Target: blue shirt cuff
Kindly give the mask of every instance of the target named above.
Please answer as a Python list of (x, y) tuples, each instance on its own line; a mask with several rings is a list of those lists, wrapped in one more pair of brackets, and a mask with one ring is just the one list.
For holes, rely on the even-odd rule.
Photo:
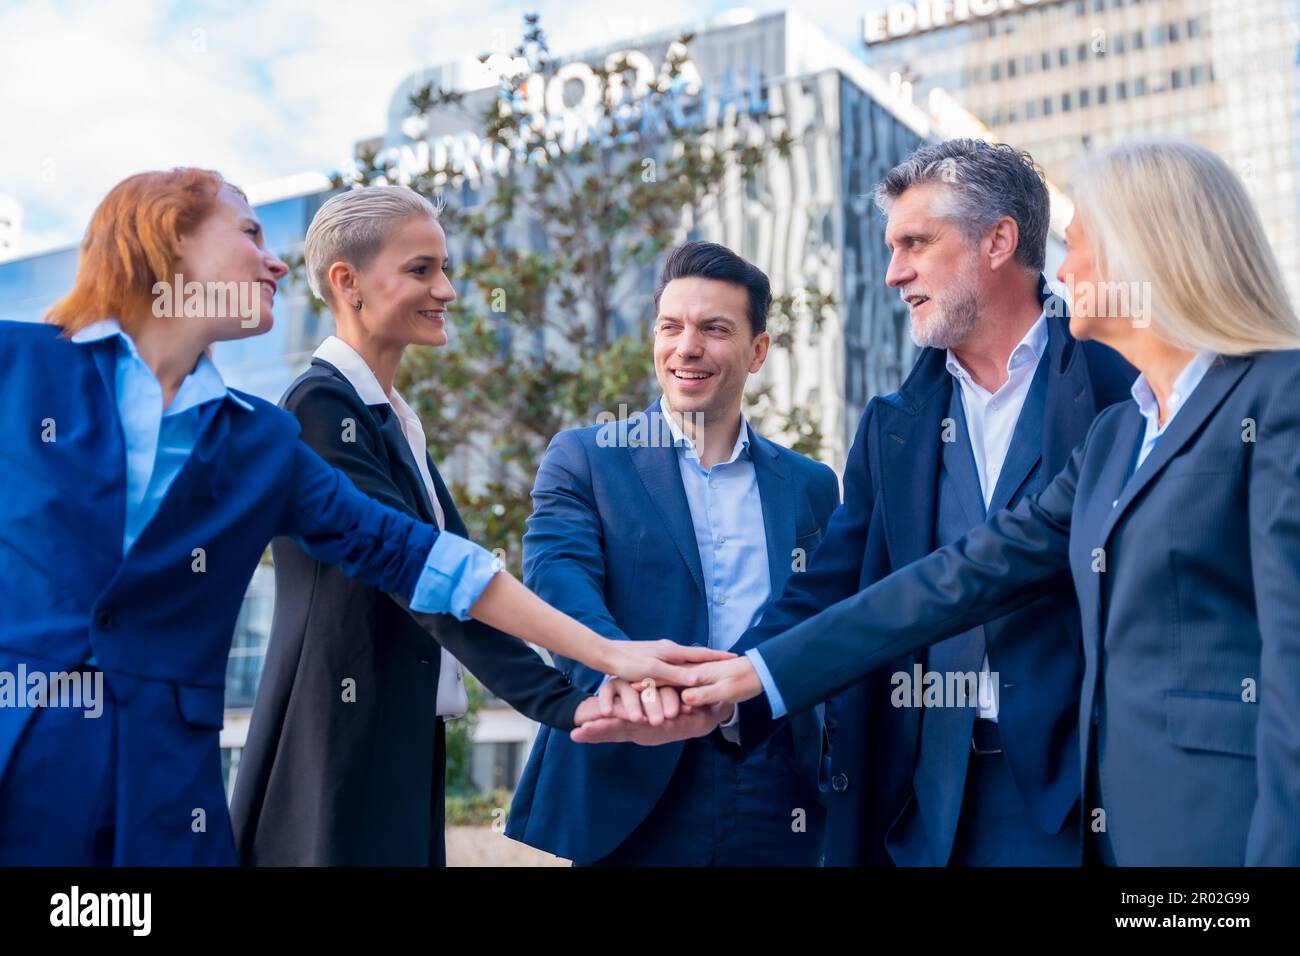
[(438, 534), (427, 558), (410, 600), (410, 609), (425, 613), (450, 613), (462, 621), (469, 619), (469, 609), (478, 598), (496, 573), (504, 569), (504, 564), (485, 549), (463, 537), (444, 531)]
[(774, 720), (784, 717), (787, 712), (783, 699), (769, 669), (756, 647), (745, 651), (745, 655), (752, 665), (762, 684), (769, 703)]

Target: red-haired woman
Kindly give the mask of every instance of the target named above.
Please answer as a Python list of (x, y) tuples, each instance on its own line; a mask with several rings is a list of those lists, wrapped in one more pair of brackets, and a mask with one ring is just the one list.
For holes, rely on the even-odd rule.
[(74, 287), (41, 324), (0, 322), (0, 632), (0, 864), (224, 864), (236, 861), (218, 759), (226, 658), (243, 593), (268, 542), (279, 534), (296, 538), (307, 552), (395, 595), (438, 638), (437, 614), (477, 620), (624, 679), (683, 682), (682, 662), (717, 657), (707, 649), (606, 640), (536, 598), (478, 546), (377, 503), (298, 440), (295, 418), (265, 401), (226, 388), (208, 353), (211, 344), (267, 331), (285, 264), (268, 250), (246, 196), (211, 171), (180, 169), (136, 175), (117, 185), (95, 211), (86, 235)]

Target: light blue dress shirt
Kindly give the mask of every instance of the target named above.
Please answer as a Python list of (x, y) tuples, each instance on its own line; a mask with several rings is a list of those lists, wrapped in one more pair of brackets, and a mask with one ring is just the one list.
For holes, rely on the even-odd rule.
[(1146, 423), (1144, 434), (1134, 467), (1134, 472), (1141, 466), (1218, 356), (1213, 351), (1201, 351), (1191, 359), (1175, 379), (1168, 400), (1169, 416), (1162, 426), (1159, 422), (1159, 408), (1157, 399), (1145, 375), (1140, 373), (1131, 388), (1131, 394)]
[[(254, 407), (227, 389), (214, 363), (206, 354), (201, 355), (193, 371), (183, 380), (170, 405), (163, 409), (161, 385), (129, 336), (114, 318), (96, 322), (74, 333), (70, 341), (83, 344), (116, 337), (117, 356), (115, 368), (116, 401), (124, 439), (127, 487), (123, 547), (124, 556), (155, 514), (195, 446), (201, 405), (227, 398), (251, 412)], [(451, 613), (463, 621), (469, 617), (468, 610), (503, 564), (483, 548), (450, 532), (438, 533), (409, 604), (418, 612)]]
[(743, 418), (730, 457), (707, 470), (702, 466), (695, 443), (685, 436), (673, 414), (664, 414), (677, 450), (679, 468), (692, 520), (703, 574), (709, 622), (709, 646), (715, 649), (728, 650), (757, 620), (770, 595), (771, 585), (763, 511), (749, 441), (748, 423)]

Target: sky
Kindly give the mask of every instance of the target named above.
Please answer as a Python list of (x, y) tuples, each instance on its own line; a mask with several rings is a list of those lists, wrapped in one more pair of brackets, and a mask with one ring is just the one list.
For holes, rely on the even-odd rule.
[[(554, 53), (583, 50), (667, 28), (693, 25), (743, 4), (722, 0), (533, 0), (523, 3), (492, 0), (390, 1), (359, 14), (360, 4), (335, 0), (183, 0), (0, 0), (0, 194), (16, 198), (22, 207), (22, 236), (15, 253), (21, 255), (79, 241), (94, 206), (115, 183), (137, 171), (185, 165), (213, 168), (244, 188), (309, 172), (328, 173), (343, 167), (356, 141), (383, 132), (389, 98), (403, 78), (422, 68), (514, 45), (521, 35), (524, 12), (538, 12)], [(860, 49), (861, 17), (875, 0), (796, 0), (743, 3), (757, 14), (794, 7), (849, 49)]]

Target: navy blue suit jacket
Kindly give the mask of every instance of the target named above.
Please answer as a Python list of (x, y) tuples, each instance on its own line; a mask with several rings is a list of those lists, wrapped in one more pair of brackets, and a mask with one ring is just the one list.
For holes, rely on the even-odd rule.
[[(657, 402), (645, 413), (620, 422), (560, 432), (552, 441), (539, 468), (533, 492), (534, 508), (524, 540), (525, 583), (541, 597), (608, 638), (639, 640), (668, 638), (684, 644), (707, 645), (709, 633), (700, 557), (676, 452), (662, 433), (641, 447), (631, 447), (638, 434), (637, 422), (661, 422)], [(632, 744), (574, 744), (565, 732), (542, 726), (513, 799), (506, 835), (576, 862), (595, 861), (616, 849), (651, 811), (668, 784), (683, 749), (682, 741), (651, 748)], [(796, 547), (812, 553), (839, 498), (838, 481), (830, 468), (766, 440), (750, 429), (750, 444), (763, 511), (772, 593), (778, 595), (794, 564)], [(800, 775), (815, 800), (824, 745), (820, 709), (811, 708), (793, 727)], [(555, 663), (578, 687), (594, 693), (604, 676), (571, 660), (557, 657)], [(654, 426), (640, 428), (641, 435), (653, 434)]]
[[(931, 552), (936, 546), (936, 522), (945, 422), (954, 385), (943, 350), (925, 349), (899, 392), (872, 400), (862, 417), (845, 472), (845, 502), (837, 511), (806, 575), (793, 576), (781, 598), (737, 647), (751, 648)], [(1046, 833), (1057, 833), (1073, 813), (1079, 792), (1076, 704), (1083, 663), (1078, 612), (1069, 578), (1063, 573), (1035, 603), (984, 626), (991, 671), (999, 673), (999, 731), (1008, 764), (1037, 826)], [(884, 840), (911, 795), (921, 733), (921, 710), (892, 706), (892, 674), (911, 674), (924, 655), (899, 659), (843, 692), (831, 702), (831, 762), (826, 865), (892, 865)], [(990, 512), (1013, 505), (1057, 474), (1100, 410), (1127, 397), (1135, 372), (1113, 349), (1072, 339), (1064, 303), (1039, 285), (1048, 319), (1047, 380), (1040, 455), (1011, 449)], [(741, 742), (761, 741), (774, 727), (764, 698), (741, 705)], [(960, 810), (964, 774), (937, 783), (951, 792), (943, 803), (953, 815)]]
[(1300, 400), (1300, 351), (1219, 359), (1188, 398), (1141, 467), (1129, 477), (1145, 423), (1132, 401), (1103, 411), (1064, 469), (1043, 492), (993, 516), (966, 536), (760, 646), (790, 711), (810, 708), (889, 661), (969, 627), (1014, 611), (1050, 592), (1062, 571), (1070, 572), (1080, 608), (1085, 666), (1078, 701), (1080, 735), (1079, 774), (1089, 769), (1089, 746), (1095, 739), (1101, 807), (1082, 807), (1085, 827), (1103, 823), (1119, 865), (1300, 865)]
[[(233, 864), (235, 851), (222, 776), (219, 743), (228, 653), (246, 587), (269, 541), (276, 535), (294, 535), (309, 553), (391, 593), (409, 598), (438, 532), (372, 500), (299, 440), (295, 417), (254, 396), (239, 394), (253, 410), (226, 399), (203, 405), (195, 449), (167, 492), (159, 510), (124, 557), (126, 466), (115, 395), (115, 341), (73, 344), (48, 324), (0, 322), (0, 520), (0, 670), (70, 670), (94, 656), (113, 699), (116, 756), (115, 863), (121, 865)], [(5, 780), (17, 748), (47, 748), (55, 759), (77, 761), (78, 754), (43, 736), (30, 708), (0, 707), (0, 786), (41, 787), (41, 779)], [(49, 815), (28, 825), (56, 832), (64, 802), (95, 799), (88, 794), (49, 793)], [(195, 810), (203, 810), (207, 826), (195, 830)], [(195, 571), (197, 548), (204, 551), (205, 570)]]

